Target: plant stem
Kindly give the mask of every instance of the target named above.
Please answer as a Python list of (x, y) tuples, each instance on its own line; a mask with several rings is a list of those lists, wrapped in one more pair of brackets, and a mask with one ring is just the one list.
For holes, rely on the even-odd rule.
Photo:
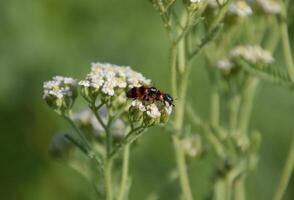
[(110, 131), (111, 121), (110, 119), (107, 125), (105, 130), (106, 134), (106, 146), (107, 156), (108, 158), (112, 150), (112, 135)]
[(211, 94), (211, 111), (210, 113), (211, 123), (214, 127), (218, 127), (219, 125), (219, 118), (220, 112), (219, 114), (220, 106), (220, 100), (218, 92), (215, 85), (214, 87), (213, 85), (213, 88)]
[(285, 193), (291, 177), (293, 171), (294, 163), (294, 138), (293, 136), (292, 140), (288, 155), (283, 171), (281, 177), (276, 191), (274, 196), (273, 200), (282, 200)]
[(250, 118), (250, 115), (252, 110), (252, 106), (255, 94), (259, 81), (257, 78), (253, 77), (249, 77), (247, 84), (247, 86), (245, 89), (243, 96), (243, 104), (241, 107), (239, 124), (239, 128), (242, 134), (247, 134), (248, 127)]
[(177, 98), (177, 73), (176, 64), (177, 46), (173, 44), (171, 47), (170, 52), (170, 60), (171, 76), (171, 85), (172, 95)]
[(212, 23), (209, 29), (209, 32), (219, 25), (225, 16), (227, 12), (232, 1), (233, 0), (227, 0), (227, 2), (223, 5), (218, 14), (218, 15)]
[(105, 161), (104, 169), (105, 185), (106, 196), (106, 200), (112, 200), (113, 198), (112, 190), (111, 173), (112, 159), (110, 159), (106, 158)]
[[(90, 106), (90, 108), (93, 112), (96, 118), (100, 124), (103, 128), (105, 131), (107, 128), (105, 124), (100, 116), (98, 112), (100, 110), (98, 109), (102, 107), (101, 106), (95, 107), (95, 104), (94, 104)], [(101, 105), (103, 105), (102, 103)]]
[(285, 60), (288, 70), (289, 75), (292, 81), (294, 81), (294, 67), (292, 55), (291, 50), (290, 42), (289, 37), (288, 28), (286, 20), (287, 14), (286, 6), (283, 2), (282, 4), (282, 20), (280, 26), (281, 37), (284, 54)]
[(131, 145), (127, 144), (124, 149), (123, 158), (122, 175), (120, 189), (118, 196), (118, 200), (122, 200), (126, 199), (126, 194), (128, 178), (129, 161), (130, 151), (130, 146)]
[(91, 150), (91, 147), (85, 136), (76, 125), (73, 121), (71, 117), (71, 116), (70, 112), (68, 115), (63, 115), (63, 117), (74, 129), (78, 135), (81, 141), (82, 141), (82, 145), (86, 147), (87, 150)]
[(230, 103), (230, 108), (229, 125), (231, 133), (231, 135), (235, 134), (235, 132), (237, 128), (238, 117), (240, 102), (240, 97), (237, 95), (233, 97)]
[[(183, 149), (181, 145), (181, 139), (180, 141), (181, 132), (183, 128), (184, 114), (185, 109), (186, 93), (188, 81), (189, 69), (191, 67), (185, 66), (181, 66), (180, 68), (184, 70), (181, 79), (181, 83), (179, 87), (179, 98), (180, 98), (175, 109), (175, 122), (174, 120), (175, 128), (175, 134), (173, 137), (173, 142), (175, 150), (176, 158), (176, 160), (179, 172), (179, 176), (181, 187), (185, 200), (191, 200), (193, 199), (188, 177), (185, 156)], [(180, 58), (179, 63), (183, 65), (187, 65), (185, 63), (185, 48), (181, 47), (180, 49), (179, 47), (179, 56), (179, 60)], [(174, 75), (176, 76), (172, 76), (172, 78), (176, 78), (178, 76)], [(172, 83), (175, 83), (176, 80), (172, 80)], [(183, 46), (186, 43), (182, 43)]]
[(241, 179), (237, 181), (236, 180), (235, 186), (235, 190), (234, 199), (240, 200), (244, 200), (246, 199), (244, 181), (245, 181), (243, 178)]
[(214, 190), (215, 191), (214, 198), (216, 200), (226, 200), (226, 183), (224, 179), (222, 178), (218, 179), (217, 179), (215, 183)]
[(183, 194), (185, 200), (193, 200), (192, 193), (190, 187), (187, 171), (187, 167), (185, 159), (185, 155), (181, 144), (181, 141), (177, 135), (174, 135), (173, 138), (174, 148), (175, 146), (176, 159), (178, 167), (180, 181), (181, 187)]

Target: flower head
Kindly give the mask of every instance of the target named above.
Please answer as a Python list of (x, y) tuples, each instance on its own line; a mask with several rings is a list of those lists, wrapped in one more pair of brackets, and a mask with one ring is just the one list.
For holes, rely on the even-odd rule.
[(252, 15), (253, 12), (250, 6), (244, 1), (235, 1), (231, 3), (229, 7), (228, 12), (229, 14), (236, 15), (240, 17), (246, 17)]
[(195, 135), (191, 136), (187, 136), (183, 139), (182, 140), (182, 146), (185, 154), (189, 157), (195, 157), (201, 155), (203, 153), (203, 149), (201, 139), (199, 136), (200, 135)]
[(248, 62), (252, 64), (260, 64), (265, 65), (272, 64), (274, 61), (274, 59), (269, 51), (263, 49), (259, 46), (255, 46), (248, 45), (244, 46), (238, 46), (232, 50), (231, 51), (229, 55), (231, 59), (239, 58), (240, 57), (244, 59)]
[(61, 113), (71, 108), (77, 96), (77, 80), (74, 79), (69, 77), (55, 76), (51, 80), (44, 82), (43, 87), (43, 98), (47, 103), (48, 105), (58, 112)]
[(148, 126), (160, 123), (164, 123), (168, 121), (170, 114), (171, 116), (173, 106), (162, 102), (153, 102), (153, 103), (142, 101), (135, 99), (137, 100), (133, 100), (130, 107), (130, 111), (129, 115), (132, 120), (131, 121), (137, 122), (141, 122)]
[(234, 67), (235, 67), (233, 62), (229, 59), (228, 58), (224, 58), (224, 59), (219, 60), (216, 65), (218, 69), (219, 69), (226, 74), (229, 74)]
[(278, 1), (270, 0), (256, 0), (256, 2), (257, 6), (261, 8), (264, 13), (269, 14), (277, 14), (281, 13), (282, 7), (281, 9), (281, 5)]
[(99, 95), (111, 97), (119, 95), (122, 91), (126, 91), (128, 88), (137, 87), (143, 85), (150, 85), (150, 80), (145, 78), (142, 74), (135, 71), (128, 67), (117, 66), (117, 65), (106, 63), (91, 63), (91, 70), (84, 80), (80, 81), (79, 84), (81, 87), (82, 94), (86, 99), (90, 101), (94, 101), (97, 97)]

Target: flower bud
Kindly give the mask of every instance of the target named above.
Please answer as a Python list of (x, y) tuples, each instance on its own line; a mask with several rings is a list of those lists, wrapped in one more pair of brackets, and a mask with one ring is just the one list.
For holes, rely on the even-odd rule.
[(141, 121), (143, 118), (143, 112), (147, 111), (146, 110), (146, 109), (142, 102), (138, 100), (134, 100), (131, 105), (129, 109), (129, 119), (131, 123), (136, 123), (141, 122)]
[(65, 135), (67, 135), (64, 133), (57, 133), (57, 134), (53, 136), (49, 145), (49, 152), (52, 157), (57, 158), (64, 158), (69, 150), (70, 144), (70, 142), (66, 139)]
[(44, 82), (43, 86), (44, 90), (43, 91), (43, 98), (50, 107), (60, 114), (62, 114), (66, 111), (70, 110), (72, 107), (77, 96), (77, 81), (74, 79), (69, 77), (55, 76), (52, 80), (45, 82)]
[(263, 49), (259, 46), (255, 46), (247, 45), (245, 46), (238, 46), (232, 50), (230, 52), (229, 56), (231, 60), (234, 60), (240, 58), (244, 59), (247, 62), (257, 67), (257, 68), (261, 68), (268, 65), (273, 63), (274, 61), (274, 59), (269, 51)]
[(182, 147), (187, 157), (193, 158), (198, 156), (202, 154), (203, 152), (202, 143), (201, 139), (199, 135), (192, 135), (194, 136), (189, 136), (185, 137), (182, 141)]

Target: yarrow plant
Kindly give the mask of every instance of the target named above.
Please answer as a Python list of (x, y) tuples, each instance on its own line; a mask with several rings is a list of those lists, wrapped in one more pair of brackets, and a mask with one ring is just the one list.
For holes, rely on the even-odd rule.
[[(44, 82), (43, 98), (50, 107), (70, 123), (77, 134), (65, 134), (54, 139), (50, 149), (54, 152), (60, 151), (60, 144), (68, 144), (59, 140), (66, 140), (74, 145), (87, 156), (88, 160), (94, 161), (96, 168), (96, 173), (98, 170), (98, 176), (103, 177), (103, 181), (99, 180), (93, 180), (98, 195), (102, 198), (111, 200), (116, 196), (120, 199), (126, 199), (129, 187), (128, 174), (129, 151), (130, 145), (142, 135), (148, 128), (156, 125), (163, 124), (167, 122), (172, 112), (173, 106), (165, 102), (153, 102), (127, 98), (127, 91), (135, 87), (148, 86), (152, 83), (150, 80), (145, 78), (142, 74), (133, 70), (129, 67), (119, 66), (106, 63), (92, 63), (90, 72), (86, 76), (84, 80), (78, 81), (69, 77), (55, 76), (49, 81)], [(123, 168), (121, 172), (121, 183), (113, 183), (112, 172), (112, 164), (115, 159), (123, 159)], [(73, 105), (79, 93), (85, 99), (88, 108), (86, 108), (80, 112), (72, 112)], [(88, 171), (80, 171), (88, 178), (92, 176), (88, 174), (95, 174), (89, 164)], [(83, 167), (78, 167), (79, 162), (75, 162), (74, 169), (80, 169)], [(124, 153), (120, 154), (120, 149), (124, 149)], [(115, 186), (120, 188), (114, 191)]]
[[(43, 97), (49, 106), (67, 121), (74, 128), (75, 133), (58, 134), (52, 141), (50, 148), (54, 155), (62, 154), (63, 146), (67, 147), (71, 143), (86, 156), (82, 158), (75, 151), (68, 164), (85, 176), (89, 181), (93, 181), (98, 196), (102, 199), (113, 200), (128, 200), (130, 182), (128, 170), (131, 144), (139, 138), (150, 127), (164, 125), (171, 139), (176, 161), (176, 170), (172, 170), (172, 180), (179, 182), (180, 191), (179, 200), (193, 200), (198, 189), (190, 186), (190, 174), (192, 160), (202, 160), (211, 163), (212, 175), (206, 179), (211, 181), (210, 187), (202, 199), (228, 200), (233, 199), (246, 200), (246, 180), (258, 165), (262, 131), (250, 126), (251, 113), (254, 108), (254, 100), (260, 82), (271, 82), (283, 87), (294, 88), (294, 67), (287, 25), (287, 6), (290, 1), (256, 0), (149, 0), (160, 17), (170, 45), (169, 60), (171, 96), (163, 93), (152, 86), (151, 81), (129, 67), (105, 63), (92, 63), (90, 71), (82, 81), (67, 77), (56, 76), (44, 83)], [(193, 103), (187, 94), (190, 86), (194, 82), (190, 78), (194, 68), (199, 66), (195, 63), (197, 57), (204, 65), (202, 69), (207, 71), (210, 88), (209, 119), (202, 118), (201, 114), (193, 107)], [(273, 199), (282, 200), (294, 167), (294, 141), (279, 183)], [(281, 41), (286, 67), (277, 66), (275, 51)], [(72, 112), (73, 106), (79, 93), (86, 102), (86, 108), (79, 112)], [(121, 160), (122, 170), (112, 167), (113, 163)], [(158, 191), (149, 196), (151, 200), (161, 195)], [(176, 105), (172, 104), (172, 97), (177, 98)], [(211, 155), (213, 161), (209, 160), (207, 155)], [(120, 182), (116, 176), (121, 176)]]

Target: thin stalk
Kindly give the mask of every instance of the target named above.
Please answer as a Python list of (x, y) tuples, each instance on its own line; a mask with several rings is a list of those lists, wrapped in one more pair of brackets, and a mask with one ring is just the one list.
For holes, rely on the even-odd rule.
[(209, 32), (219, 25), (221, 23), (225, 16), (229, 8), (230, 3), (231, 5), (232, 0), (227, 0), (227, 1), (221, 8), (217, 16), (213, 22), (212, 23), (209, 29)]
[(268, 39), (265, 45), (265, 49), (269, 50), (270, 52), (274, 52), (274, 51), (279, 43), (280, 41), (280, 34), (277, 21), (276, 18), (272, 18), (270, 22), (271, 22), (272, 26), (269, 30), (271, 34), (270, 34)]
[(259, 81), (258, 79), (254, 77), (250, 77), (248, 81), (247, 86), (245, 89), (243, 96), (243, 103), (241, 107), (239, 124), (239, 128), (242, 134), (247, 134), (248, 127), (250, 118), (250, 116), (252, 109), (253, 102), (257, 86), (258, 86)]
[[(175, 147), (176, 160), (179, 172), (179, 177), (182, 191), (185, 198), (185, 200), (193, 200), (192, 194), (188, 177), (185, 156), (183, 149), (181, 145), (180, 138), (181, 132), (183, 128), (184, 114), (185, 109), (186, 93), (187, 88), (189, 71), (189, 67), (185, 66), (182, 66), (181, 69), (184, 69), (184, 71), (181, 78), (181, 84), (179, 88), (179, 102), (178, 100), (177, 105), (175, 108), (175, 121), (174, 121), (176, 133), (173, 137), (174, 149)], [(185, 65), (185, 48), (179, 48), (179, 54), (183, 56), (179, 56), (179, 63), (183, 65)], [(185, 43), (184, 41), (183, 46)]]
[(78, 135), (82, 142), (82, 146), (83, 145), (85, 146), (87, 150), (91, 150), (91, 147), (85, 136), (76, 125), (73, 121), (71, 117), (71, 114), (67, 115), (63, 115), (63, 117), (74, 129)]
[(112, 150), (112, 135), (110, 131), (111, 122), (110, 121), (112, 120), (109, 120), (109, 121), (105, 130), (106, 134), (106, 146), (107, 156), (108, 158)]
[(281, 177), (276, 191), (274, 196), (273, 200), (282, 200), (286, 191), (287, 188), (293, 171), (294, 163), (294, 138), (293, 136), (292, 140), (288, 155)]
[(176, 45), (172, 45), (170, 51), (170, 59), (171, 81), (171, 85), (172, 95), (177, 98), (178, 97), (177, 94), (177, 74), (176, 63), (177, 47)]
[(226, 178), (226, 200), (231, 200), (232, 198), (232, 184), (233, 184), (228, 175)]
[(226, 184), (225, 179), (221, 178), (217, 180), (216, 181), (214, 188), (215, 193), (214, 194), (214, 199), (217, 200), (226, 200)]
[(290, 43), (288, 30), (287, 21), (286, 23), (287, 12), (286, 7), (284, 3), (282, 3), (283, 8), (282, 11), (282, 20), (280, 26), (281, 37), (285, 60), (287, 67), (289, 75), (292, 81), (294, 81), (294, 69), (293, 58), (292, 56)]
[(173, 141), (175, 149), (177, 165), (178, 165), (179, 176), (181, 187), (183, 194), (185, 200), (193, 200), (192, 193), (190, 188), (189, 177), (188, 179), (186, 160), (185, 161), (185, 156), (181, 143), (181, 141), (178, 136), (174, 135), (173, 137)]
[(219, 125), (220, 109), (220, 99), (219, 94), (217, 90), (216, 86), (213, 86), (213, 88), (211, 94), (210, 100), (211, 108), (210, 113), (211, 123), (214, 127), (218, 127)]
[(93, 112), (96, 118), (100, 124), (103, 128), (105, 131), (107, 128), (105, 124), (100, 116), (98, 112), (99, 109), (96, 108), (95, 105), (92, 105), (90, 108)]
[(104, 169), (105, 185), (106, 196), (106, 200), (111, 200), (113, 199), (112, 188), (111, 173), (112, 159), (110, 159), (106, 158), (105, 161)]
[(121, 150), (124, 146), (132, 144), (138, 137), (140, 137), (144, 130), (146, 130), (146, 128), (142, 126), (138, 127), (131, 130), (130, 131), (119, 144), (116, 145), (108, 157), (111, 159), (115, 156), (117, 152)]
[(240, 200), (244, 200), (246, 199), (245, 190), (245, 185), (244, 181), (245, 181), (243, 178), (241, 179), (237, 181), (236, 180), (235, 186), (235, 190), (234, 199)]
[(238, 117), (240, 102), (240, 97), (237, 95), (233, 97), (230, 103), (230, 109), (229, 124), (231, 135), (235, 134), (235, 132), (237, 128)]
[(122, 200), (126, 199), (126, 194), (128, 178), (129, 162), (130, 150), (130, 146), (131, 145), (127, 144), (124, 149), (123, 158), (122, 175), (121, 181), (120, 188), (118, 195), (118, 200)]

